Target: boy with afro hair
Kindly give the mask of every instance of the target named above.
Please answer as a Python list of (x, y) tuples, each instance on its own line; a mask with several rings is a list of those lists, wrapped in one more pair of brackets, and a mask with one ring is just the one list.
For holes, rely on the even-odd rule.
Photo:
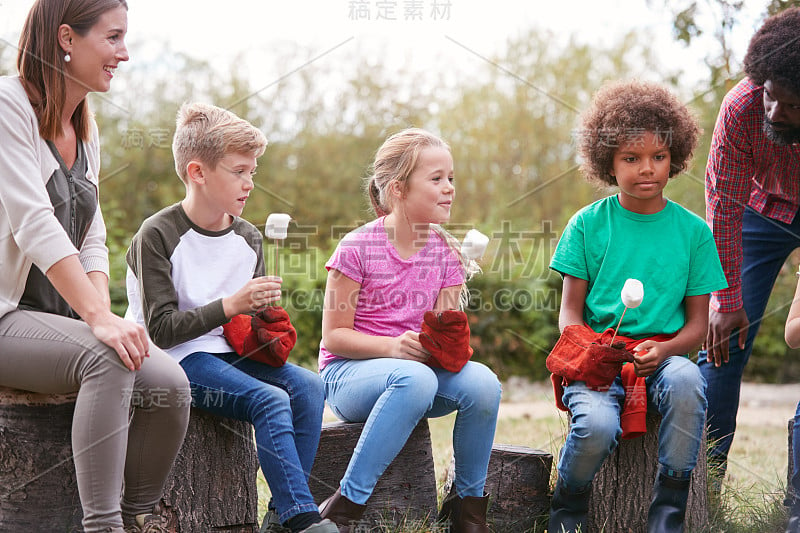
[[(562, 337), (553, 352), (584, 366), (582, 354), (572, 349), (561, 352), (562, 339), (575, 335), (606, 346), (625, 307), (619, 295), (628, 277), (642, 281), (645, 295), (639, 307), (628, 309), (615, 338), (624, 342), (624, 348), (606, 348), (623, 352), (631, 362), (622, 367), (623, 357), (618, 357), (619, 371), (602, 383), (593, 383), (566, 372), (554, 376), (561, 407), (570, 411), (570, 428), (558, 465), (558, 478), (552, 501), (548, 532), (587, 531), (587, 511), (593, 478), (623, 435), (629, 410), (644, 412), (648, 407), (661, 414), (658, 473), (647, 518), (649, 532), (682, 532), (691, 476), (697, 461), (705, 422), (705, 383), (697, 366), (686, 355), (701, 344), (707, 328), (709, 293), (726, 286), (711, 232), (701, 218), (662, 196), (669, 179), (685, 170), (700, 135), (696, 121), (687, 108), (664, 87), (650, 83), (631, 81), (608, 84), (599, 90), (582, 119), (579, 143), (586, 178), (619, 188), (619, 192), (583, 208), (571, 218), (559, 241), (549, 267), (563, 275), (563, 290), (559, 321)], [(641, 422), (634, 431), (644, 431)]]
[[(698, 362), (707, 383), (708, 412), (709, 462), (718, 476), (715, 489), (719, 490), (736, 426), (741, 380), (771, 291), (779, 271), (791, 252), (800, 245), (800, 166), (800, 8), (794, 7), (767, 19), (751, 39), (744, 61), (746, 77), (725, 95), (714, 129), (706, 173), (706, 218), (712, 230), (729, 287), (712, 294), (706, 349), (699, 353)], [(795, 428), (795, 440), (800, 436), (800, 430)]]

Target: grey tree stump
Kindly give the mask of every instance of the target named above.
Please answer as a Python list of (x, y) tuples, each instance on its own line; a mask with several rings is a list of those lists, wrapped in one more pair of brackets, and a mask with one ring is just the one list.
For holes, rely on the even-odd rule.
[[(647, 432), (644, 436), (630, 440), (623, 440), (615, 451), (606, 460), (594, 479), (588, 519), (588, 531), (595, 531), (643, 533), (647, 531), (647, 515), (658, 466), (658, 432), (660, 425), (660, 416), (656, 414), (647, 414)], [(686, 515), (687, 529), (702, 529), (708, 526), (707, 466), (706, 459), (706, 437), (704, 431), (697, 465), (693, 473)]]
[[(80, 532), (82, 515), (72, 457), (71, 430), (76, 394), (58, 395), (39, 394), (0, 387), (0, 533), (38, 532)], [(251, 426), (247, 423), (217, 417), (193, 409), (186, 438), (166, 485), (158, 511), (168, 519), (170, 531), (176, 533), (225, 531), (231, 533), (251, 533), (256, 529), (257, 517), (256, 471), (258, 467)]]
[(81, 531), (82, 512), (79, 499), (71, 446), (71, 426), (76, 394), (56, 395), (39, 394), (0, 387), (0, 532), (50, 531), (55, 532), (72, 532)]
[(159, 514), (167, 518), (169, 530), (175, 533), (219, 532), (236, 533), (251, 533), (257, 529), (257, 515), (258, 499), (256, 481), (258, 462), (252, 432), (252, 427), (249, 423), (220, 417), (192, 408), (187, 434), (166, 484)]
[[(522, 446), (495, 444), (492, 448), (484, 491), (491, 496), (487, 517), (493, 531), (500, 533), (528, 531), (549, 512), (550, 502), (549, 490), (553, 456), (548, 453)], [(450, 494), (455, 478), (455, 463), (451, 462), (444, 488), (444, 494)]]
[[(404, 447), (380, 478), (373, 493), (368, 501), (363, 520), (373, 524), (400, 524), (405, 519), (431, 522), (437, 516), (437, 491), (430, 435), (427, 419), (423, 419), (412, 432)], [(309, 486), (315, 500), (318, 504), (335, 492), (346, 469), (363, 428), (363, 423), (350, 423), (336, 422), (323, 425), (317, 456), (310, 478)]]

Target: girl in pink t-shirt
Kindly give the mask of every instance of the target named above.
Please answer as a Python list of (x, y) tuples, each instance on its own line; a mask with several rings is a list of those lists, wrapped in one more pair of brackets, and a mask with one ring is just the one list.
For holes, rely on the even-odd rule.
[(486, 532), (487, 495), (483, 493), (501, 393), (500, 385), (494, 373), (484, 365), (469, 360), (458, 373), (429, 365), (431, 353), (422, 346), (420, 332), (426, 311), (442, 312), (460, 307), (466, 268), (451, 238), (438, 224), (448, 222), (455, 193), (453, 163), (448, 145), (435, 136), (421, 129), (407, 129), (389, 137), (378, 151), (366, 187), (378, 218), (344, 237), (326, 266), (329, 271), (324, 305), (319, 365), (329, 405), (341, 420), (366, 423), (338, 491), (320, 506), (321, 515), (336, 522), (341, 532), (349, 532), (351, 522), (358, 521), (379, 478), (403, 446), (412, 430), (423, 417), (439, 417), (457, 410), (453, 439), (456, 477), (454, 493), (444, 501), (440, 519), (451, 520), (451, 532)]

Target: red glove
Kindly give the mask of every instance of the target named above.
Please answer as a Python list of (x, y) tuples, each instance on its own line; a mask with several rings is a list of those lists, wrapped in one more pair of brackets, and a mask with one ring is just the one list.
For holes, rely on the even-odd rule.
[(585, 381), (588, 387), (596, 389), (609, 386), (620, 372), (624, 362), (633, 362), (633, 355), (625, 349), (625, 341), (616, 342), (611, 346), (607, 344), (614, 330), (609, 330), (599, 335), (585, 325), (570, 325), (565, 328), (556, 344), (546, 360), (546, 366), (554, 375), (562, 377), (569, 381)]
[(237, 354), (241, 355), (245, 353), (244, 348), (244, 339), (252, 334), (251, 321), (252, 316), (242, 314), (233, 316), (230, 322), (223, 325), (223, 333), (229, 343)]
[(223, 326), (223, 333), (236, 352), (244, 357), (276, 367), (282, 366), (286, 361), (297, 340), (296, 330), (292, 326), (288, 315), (282, 307), (276, 306), (267, 306), (251, 317), (247, 315), (238, 315), (233, 317), (231, 321)]
[(258, 348), (269, 350), (274, 357), (278, 359), (281, 363), (272, 366), (280, 366), (284, 364), (297, 341), (297, 333), (290, 321), (288, 313), (281, 306), (266, 306), (253, 316), (251, 323), (252, 329), (256, 332), (258, 341)]
[(444, 369), (453, 372), (459, 372), (472, 356), (473, 351), (469, 344), (470, 340), (470, 331), (466, 312), (455, 310), (447, 310), (439, 313), (429, 311), (425, 313), (419, 338), (423, 348), (429, 352), (430, 356), (426, 363), (430, 366)]

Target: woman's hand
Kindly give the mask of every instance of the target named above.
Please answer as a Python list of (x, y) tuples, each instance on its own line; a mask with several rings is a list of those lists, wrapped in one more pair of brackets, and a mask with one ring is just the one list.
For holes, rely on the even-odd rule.
[(420, 362), (426, 362), (430, 355), (422, 346), (419, 340), (419, 333), (409, 330), (398, 336), (393, 338), (390, 347), (390, 357), (400, 359), (412, 360)]
[(257, 310), (269, 304), (280, 300), (282, 279), (280, 277), (268, 276), (264, 276), (251, 279), (240, 289), (234, 294), (222, 300), (224, 312), (227, 318), (231, 318), (236, 315), (249, 313)]
[(47, 277), (62, 297), (89, 326), (96, 338), (116, 351), (124, 365), (132, 371), (140, 368), (144, 357), (148, 356), (149, 340), (144, 328), (134, 322), (126, 320), (113, 314), (103, 294), (106, 281), (104, 283), (105, 274), (100, 273), (87, 275), (75, 254), (59, 260), (46, 271)]
[(145, 357), (149, 357), (149, 341), (145, 329), (134, 322), (123, 319), (113, 314), (109, 310), (88, 323), (96, 338), (116, 351), (124, 365), (131, 371), (139, 370)]

